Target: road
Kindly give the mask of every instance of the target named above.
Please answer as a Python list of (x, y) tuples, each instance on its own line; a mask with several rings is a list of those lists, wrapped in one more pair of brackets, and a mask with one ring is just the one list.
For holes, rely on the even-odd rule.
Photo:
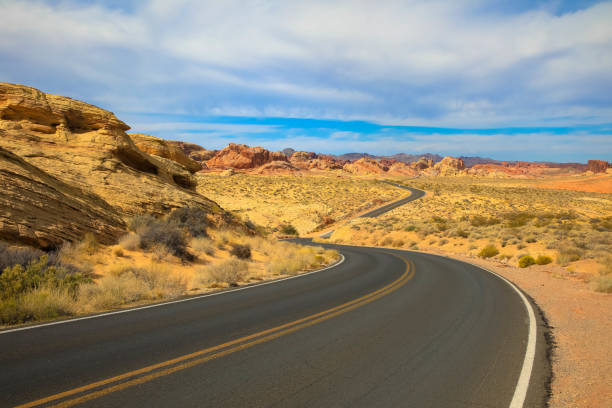
[(192, 407), (508, 407), (515, 396), (523, 371), (530, 330), (535, 328), (535, 362), (529, 372), (525, 406), (543, 406), (549, 369), (542, 330), (531, 322), (521, 297), (506, 281), (480, 268), (447, 258), (417, 252), (333, 245), (345, 256), (343, 262), (326, 270), (272, 283), (194, 299), (93, 318), (0, 333), (0, 406)]

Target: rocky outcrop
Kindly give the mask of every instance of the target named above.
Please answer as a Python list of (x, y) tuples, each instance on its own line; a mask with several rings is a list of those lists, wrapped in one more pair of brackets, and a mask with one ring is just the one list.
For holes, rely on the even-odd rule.
[(221, 211), (215, 203), (195, 192), (195, 182), (190, 172), (173, 161), (142, 152), (124, 132), (130, 128), (112, 113), (89, 104), (65, 97), (47, 94), (29, 87), (4, 83), (0, 83), (0, 146), (22, 158), (29, 164), (38, 168), (64, 183), (97, 196), (109, 204), (115, 211), (123, 216), (145, 213), (163, 214), (174, 208), (188, 205), (201, 207), (213, 212)]
[(438, 175), (445, 176), (451, 176), (456, 175), (460, 173), (465, 169), (465, 165), (462, 159), (449, 156), (445, 156), (441, 161), (437, 163), (433, 166), (433, 170), (437, 172)]
[(186, 155), (190, 158), (204, 166), (206, 161), (210, 160), (218, 151), (216, 150), (208, 150), (196, 144), (186, 142), (178, 141), (165, 141), (170, 145), (174, 146), (182, 151)]
[(430, 168), (434, 166), (434, 161), (431, 159), (425, 157), (421, 157), (420, 159), (415, 162), (411, 163), (411, 168), (412, 166), (415, 170), (420, 171)]
[(281, 152), (272, 152), (261, 147), (250, 147), (246, 145), (230, 143), (227, 147), (217, 152), (213, 157), (205, 163), (209, 169), (216, 170), (231, 168), (238, 169), (254, 169), (268, 163), (275, 161), (288, 161), (287, 157)]
[(289, 160), (292, 165), (303, 170), (337, 170), (342, 169), (345, 162), (341, 162), (329, 155), (321, 155), (311, 152), (303, 152), (295, 152), (290, 156)]
[(358, 175), (366, 175), (383, 174), (387, 172), (389, 168), (380, 162), (376, 160), (364, 157), (353, 162), (344, 165), (343, 169), (348, 172)]
[(612, 167), (611, 164), (606, 161), (598, 160), (588, 160), (587, 167), (587, 171), (590, 171), (594, 173), (605, 173), (609, 167)]
[(286, 174), (295, 172), (300, 170), (288, 162), (284, 161), (272, 161), (274, 162), (267, 163), (262, 166), (258, 167), (255, 171), (256, 174), (281, 174), (285, 173)]
[(0, 240), (29, 245), (44, 249), (58, 248), (64, 241), (76, 241), (87, 233), (93, 233), (99, 242), (107, 244), (114, 243), (119, 236), (125, 232), (125, 223), (115, 209), (99, 197), (82, 189), (68, 185), (27, 162), (18, 156), (0, 147), (0, 219)]
[(389, 167), (388, 173), (392, 175), (401, 176), (405, 176), (414, 177), (419, 175), (419, 172), (408, 164), (401, 162), (397, 161), (392, 163)]
[(194, 173), (202, 169), (201, 164), (189, 157), (177, 146), (168, 142), (166, 140), (145, 134), (130, 134), (128, 135), (139, 149), (143, 152), (173, 161), (184, 167), (190, 172)]

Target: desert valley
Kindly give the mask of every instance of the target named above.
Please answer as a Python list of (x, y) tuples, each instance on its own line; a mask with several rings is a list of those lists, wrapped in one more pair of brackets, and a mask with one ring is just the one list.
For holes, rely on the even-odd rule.
[[(566, 371), (576, 357), (592, 361), (604, 353), (610, 325), (609, 314), (597, 307), (608, 308), (612, 286), (612, 166), (605, 161), (591, 160), (587, 163), (502, 162), (472, 157), (407, 156), (379, 157), (363, 154), (338, 156), (287, 149), (281, 153), (234, 143), (220, 150), (209, 150), (196, 144), (128, 133), (130, 128), (111, 112), (67, 97), (48, 94), (28, 86), (0, 83), (0, 271), (0, 322), (6, 326), (111, 310), (210, 292), (296, 275), (339, 262), (338, 251), (279, 240), (298, 236), (314, 238), (315, 242), (383, 247), (435, 253), (467, 259), (493, 269), (522, 286), (543, 309), (552, 326), (560, 357), (553, 370)], [(583, 312), (590, 338), (601, 338), (602, 347), (576, 343), (586, 341), (548, 290), (534, 287), (537, 282), (571, 298)], [(426, 196), (375, 218), (358, 217), (365, 212), (406, 196), (396, 183), (426, 191)], [(553, 383), (554, 396), (562, 407), (564, 388), (578, 386), (561, 374)], [(610, 364), (601, 362), (600, 369), (577, 370), (587, 376), (604, 372)]]

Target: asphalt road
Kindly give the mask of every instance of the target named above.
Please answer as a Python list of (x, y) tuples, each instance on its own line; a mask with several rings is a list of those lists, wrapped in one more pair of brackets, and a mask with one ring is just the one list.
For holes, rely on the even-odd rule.
[[(397, 250), (335, 246), (346, 257), (342, 263), (327, 270), (269, 284), (129, 312), (10, 332), (0, 332), (0, 406), (183, 407), (508, 407), (515, 394), (525, 359), (530, 324), (525, 305), (516, 291), (502, 279), (472, 265), (433, 255)], [(544, 406), (549, 369), (542, 330), (538, 321), (534, 368), (530, 372), (525, 406)]]

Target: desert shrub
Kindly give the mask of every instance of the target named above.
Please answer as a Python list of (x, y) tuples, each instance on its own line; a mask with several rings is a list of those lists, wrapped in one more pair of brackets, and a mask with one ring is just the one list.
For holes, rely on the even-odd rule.
[(246, 278), (248, 271), (248, 264), (244, 261), (237, 259), (229, 259), (221, 263), (211, 265), (205, 269), (213, 283), (226, 283), (231, 286), (237, 286), (238, 282), (243, 280)]
[(456, 236), (463, 238), (468, 238), (470, 233), (462, 229), (457, 229), (456, 232)]
[(78, 244), (78, 249), (88, 254), (88, 255), (92, 255), (96, 253), (100, 247), (100, 245), (95, 236), (91, 233), (86, 233), (81, 243)]
[(535, 264), (536, 262), (534, 258), (532, 256), (528, 255), (524, 255), (519, 258), (518, 265), (521, 268), (525, 268)]
[(29, 263), (25, 267), (19, 264), (12, 267), (6, 268), (0, 276), (0, 297), (4, 299), (15, 298), (22, 295), (27, 292), (35, 289), (45, 287), (66, 289), (69, 293), (76, 293), (78, 286), (82, 283), (88, 282), (91, 280), (79, 273), (73, 273), (70, 269), (57, 265), (49, 264), (49, 255), (43, 255), (38, 259)]
[(297, 230), (293, 225), (289, 224), (282, 225), (280, 230), (282, 234), (289, 235), (298, 235), (298, 231)]
[(537, 239), (534, 237), (528, 237), (526, 240), (527, 243), (533, 243), (537, 242)]
[(130, 231), (137, 232), (141, 229), (148, 227), (153, 224), (157, 222), (156, 218), (152, 215), (148, 214), (144, 214), (142, 215), (137, 215), (128, 219), (127, 224)]
[(232, 247), (230, 251), (230, 254), (235, 257), (241, 259), (250, 259), (251, 257), (251, 249), (249, 245), (243, 245), (235, 243), (231, 245)]
[(543, 255), (539, 255), (535, 260), (535, 263), (539, 265), (546, 265), (551, 263), (552, 261), (552, 259), (548, 256)]
[(25, 266), (29, 263), (39, 258), (43, 253), (42, 251), (31, 248), (10, 248), (5, 242), (0, 242), (0, 273), (8, 267), (19, 265)]
[(198, 207), (181, 207), (173, 210), (167, 217), (167, 222), (174, 224), (184, 229), (193, 237), (204, 237), (208, 236), (207, 231), (208, 223), (207, 212)]
[(612, 275), (601, 275), (593, 278), (589, 283), (592, 290), (599, 292), (608, 293), (612, 293)]
[(535, 218), (535, 214), (524, 212), (518, 212), (514, 213), (507, 213), (503, 215), (506, 221), (507, 226), (513, 228), (517, 228), (526, 225), (531, 219)]
[(126, 250), (133, 251), (139, 248), (141, 244), (141, 240), (140, 235), (137, 234), (137, 233), (131, 232), (121, 238), (118, 243), (122, 248)]
[(410, 225), (406, 227), (405, 226), (404, 231), (408, 232), (415, 231), (417, 227), (414, 225)]
[(186, 286), (184, 281), (166, 268), (152, 263), (149, 267), (143, 268), (134, 267), (129, 265), (120, 265), (112, 269), (109, 274), (94, 283), (81, 286), (79, 293), (79, 305), (82, 310), (89, 311), (111, 308), (143, 300), (149, 300), (171, 298), (177, 297), (183, 293)]
[(441, 246), (447, 244), (449, 242), (448, 239), (442, 239), (439, 241), (439, 245)]
[(65, 290), (57, 287), (39, 287), (24, 293), (20, 296), (6, 299), (0, 299), (0, 322), (4, 324), (16, 324), (29, 321), (47, 319), (73, 315), (76, 313), (76, 305), (74, 297)]
[(557, 257), (556, 259), (557, 263), (564, 266), (572, 262), (576, 261), (580, 259), (582, 255), (582, 251), (577, 248), (569, 246), (564, 246), (559, 248)]
[(302, 246), (290, 243), (283, 243), (280, 245), (275, 245), (269, 254), (270, 260), (267, 266), (267, 271), (272, 274), (287, 274), (292, 275), (305, 270), (317, 268), (338, 258), (338, 251), (330, 250), (326, 250), (320, 247)]
[(470, 220), (470, 224), (475, 227), (496, 225), (500, 223), (499, 219), (492, 217), (487, 217), (479, 215), (474, 215)]
[(193, 256), (187, 250), (187, 241), (183, 230), (177, 226), (178, 225), (161, 222), (156, 222), (143, 229), (140, 231), (141, 243), (141, 248), (145, 250), (150, 250), (157, 245), (162, 245), (167, 248), (169, 252), (183, 260), (192, 260)]
[(403, 246), (405, 242), (403, 240), (399, 239), (395, 239), (394, 241), (393, 239), (392, 246), (395, 247), (401, 247)]
[(483, 258), (490, 258), (495, 256), (499, 254), (499, 251), (494, 245), (490, 244), (482, 248), (480, 252), (479, 251), (479, 256)]
[(208, 238), (202, 237), (192, 239), (191, 244), (192, 248), (196, 251), (205, 253), (206, 255), (211, 256), (215, 254), (215, 248), (212, 241)]

